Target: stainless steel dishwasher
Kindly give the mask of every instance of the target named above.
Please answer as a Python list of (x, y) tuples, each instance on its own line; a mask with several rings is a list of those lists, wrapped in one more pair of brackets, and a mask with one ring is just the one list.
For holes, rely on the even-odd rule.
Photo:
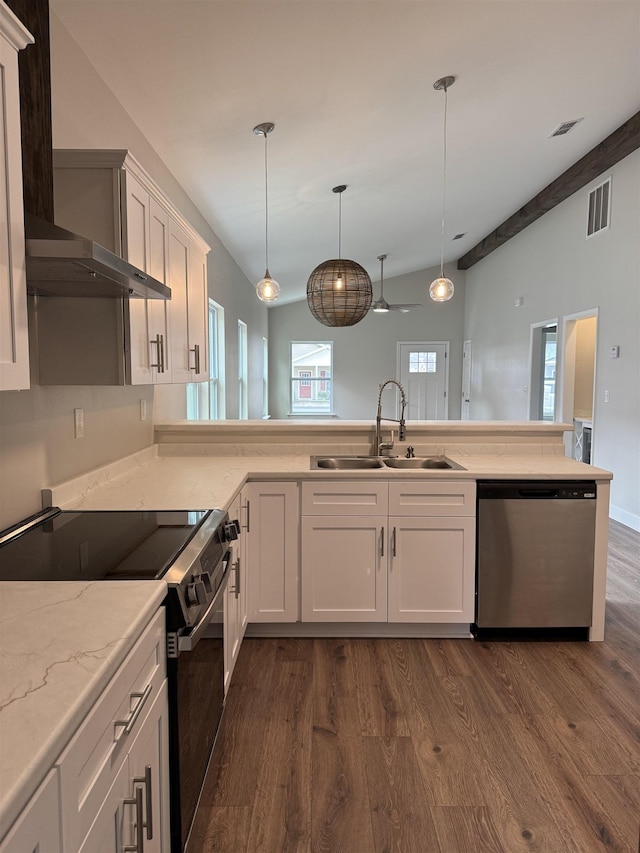
[(587, 639), (592, 615), (596, 498), (596, 483), (584, 481), (479, 481), (477, 487), (477, 567), (476, 622), (471, 629), (477, 638), (556, 635)]

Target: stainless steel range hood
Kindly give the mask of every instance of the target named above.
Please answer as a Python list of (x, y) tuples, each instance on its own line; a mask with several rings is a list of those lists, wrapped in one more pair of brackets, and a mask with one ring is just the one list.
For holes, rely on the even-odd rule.
[(99, 244), (30, 214), (25, 214), (26, 267), (27, 287), (29, 292), (47, 296), (56, 296), (171, 299), (171, 291), (169, 287), (134, 266)]

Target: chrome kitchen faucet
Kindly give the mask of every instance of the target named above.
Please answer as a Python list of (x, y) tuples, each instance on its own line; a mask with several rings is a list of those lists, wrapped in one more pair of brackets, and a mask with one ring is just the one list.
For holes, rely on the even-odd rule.
[[(398, 441), (404, 441), (406, 436), (405, 412), (406, 406), (406, 397), (404, 389), (400, 382), (394, 379), (389, 379), (380, 384), (377, 406), (376, 422), (375, 445), (374, 451), (376, 455), (385, 455), (382, 451), (388, 452), (393, 449), (393, 431), (391, 441), (387, 442), (382, 442), (381, 437), (381, 420), (390, 421), (399, 424), (398, 437)], [(383, 418), (381, 412), (381, 399), (384, 388), (390, 384), (395, 384), (400, 391), (401, 395), (401, 408), (400, 419)]]

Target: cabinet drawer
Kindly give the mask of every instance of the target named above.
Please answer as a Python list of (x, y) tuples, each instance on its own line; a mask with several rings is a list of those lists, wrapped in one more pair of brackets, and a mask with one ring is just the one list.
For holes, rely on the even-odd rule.
[(166, 666), (165, 613), (162, 607), (145, 630), (94, 706), (62, 755), (59, 762), (63, 826), (64, 850), (76, 850), (88, 831), (113, 782), (123, 760), (165, 680)]
[(475, 502), (476, 486), (475, 481), (452, 480), (448, 481), (436, 480), (426, 480), (407, 482), (394, 482), (389, 484), (389, 514), (395, 516), (475, 516)]
[(302, 515), (346, 515), (387, 514), (388, 498), (388, 483), (384, 482), (371, 483), (365, 482), (351, 482), (319, 483), (302, 482)]

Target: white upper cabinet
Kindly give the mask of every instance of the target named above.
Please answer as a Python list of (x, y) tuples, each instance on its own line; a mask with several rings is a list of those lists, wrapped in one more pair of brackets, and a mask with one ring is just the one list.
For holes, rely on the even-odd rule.
[[(114, 342), (115, 351), (101, 356), (109, 367), (103, 379), (89, 366), (73, 367), (74, 379), (60, 370), (52, 377), (44, 347), (56, 346), (56, 329), (69, 330), (67, 317), (81, 313), (86, 316), (85, 329), (91, 322), (96, 338), (115, 325), (114, 306), (101, 299), (103, 305), (91, 306), (59, 305), (52, 300), (41, 308), (38, 329), (41, 368), (40, 377), (43, 384), (81, 384), (77, 373), (84, 371), (85, 384), (114, 384), (113, 374), (118, 373), (122, 382), (133, 384), (184, 383), (208, 378), (207, 294), (206, 259), (209, 247), (173, 207), (139, 163), (125, 150), (55, 150), (54, 155), (54, 178), (56, 223), (111, 249), (148, 274), (171, 288), (172, 300), (148, 299), (124, 300), (122, 326), (121, 345)], [(190, 257), (197, 256), (202, 263), (193, 267)], [(78, 346), (80, 337), (71, 335), (74, 346)], [(104, 317), (98, 324), (90, 314)], [(114, 359), (120, 359), (123, 364), (110, 365)]]
[(0, 218), (0, 390), (29, 389), (30, 382), (24, 240), (24, 224), (18, 64), (18, 51), (33, 42), (33, 38), (4, 3), (0, 0), (0, 208), (3, 214)]

